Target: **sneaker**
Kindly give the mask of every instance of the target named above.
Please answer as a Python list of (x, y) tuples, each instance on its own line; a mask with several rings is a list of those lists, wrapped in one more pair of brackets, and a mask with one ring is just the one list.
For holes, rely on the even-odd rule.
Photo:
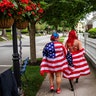
[(56, 92), (58, 94), (60, 94), (61, 93), (61, 89), (57, 89)]
[(53, 91), (54, 90), (54, 86), (50, 86), (50, 90)]

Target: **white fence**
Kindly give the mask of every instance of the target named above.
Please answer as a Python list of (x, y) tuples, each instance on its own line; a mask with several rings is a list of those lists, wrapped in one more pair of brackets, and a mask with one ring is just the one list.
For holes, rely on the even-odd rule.
[(88, 34), (86, 32), (83, 37), (83, 34), (79, 33), (79, 38), (82, 42), (86, 52), (87, 57), (90, 59), (92, 65), (96, 68), (96, 39), (88, 38)]

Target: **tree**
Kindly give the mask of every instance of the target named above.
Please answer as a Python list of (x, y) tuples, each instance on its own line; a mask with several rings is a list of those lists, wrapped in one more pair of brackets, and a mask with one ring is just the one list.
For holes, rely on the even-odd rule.
[[(85, 14), (91, 12), (89, 11), (95, 10), (95, 4), (96, 6), (95, 0), (90, 1), (92, 0), (58, 0), (60, 1), (56, 0), (33, 0), (31, 1), (37, 2), (41, 2), (41, 3), (43, 6), (45, 10), (45, 11), (42, 17), (43, 17), (42, 20), (43, 22), (47, 22), (49, 25), (53, 25), (57, 31), (58, 27), (59, 26), (60, 26), (63, 21), (64, 25), (65, 26), (70, 27), (72, 30), (80, 19), (84, 18)], [(30, 29), (29, 33), (30, 35), (30, 44), (31, 48), (30, 46), (31, 54), (31, 60), (32, 62), (36, 62), (36, 58), (34, 57), (36, 57), (35, 44), (35, 31), (36, 33), (35, 25), (37, 21), (33, 21), (30, 25)], [(40, 20), (40, 19), (41, 18), (37, 19)]]
[(55, 1), (51, 0), (53, 1), (49, 3), (48, 1), (48, 3), (46, 2), (48, 5), (47, 6), (49, 7), (46, 7), (45, 12), (45, 13), (42, 19), (43, 19), (44, 23), (45, 21), (50, 25), (54, 25), (54, 26), (57, 31), (58, 27), (63, 19), (63, 15), (62, 14), (65, 8), (64, 9), (64, 4), (61, 2), (56, 1), (58, 0), (53, 0)]
[[(36, 55), (35, 40), (35, 34), (36, 30), (35, 26), (36, 22), (37, 22), (42, 18), (40, 17), (44, 17), (42, 19), (43, 22), (47, 22), (50, 25), (54, 25), (54, 26), (57, 31), (58, 26), (59, 26), (63, 23), (61, 22), (65, 23), (63, 25), (71, 28), (75, 28), (74, 27), (81, 18), (84, 18), (85, 14), (96, 9), (96, 5), (95, 0), (31, 0), (34, 2), (39, 3), (37, 2), (42, 3), (40, 4), (44, 6), (43, 7), (45, 10), (44, 14), (42, 15), (44, 16), (39, 16), (38, 19), (35, 20), (33, 19), (30, 24), (29, 28), (30, 42), (30, 46), (31, 62), (36, 62)], [(18, 1), (20, 0), (15, 0)]]
[[(49, 1), (51, 0), (46, 1), (48, 0), (44, 0), (48, 5), (46, 6), (48, 6), (45, 11), (44, 18), (42, 18), (45, 22), (46, 20), (49, 25), (53, 25), (57, 27), (58, 26), (62, 23), (60, 22), (64, 22), (64, 25), (69, 27), (74, 28), (74, 27), (80, 19), (84, 18), (85, 14), (89, 13), (91, 11), (95, 8), (95, 5), (96, 3), (95, 2), (94, 0), (91, 1), (92, 0), (59, 0), (60, 1), (56, 0), (52, 1), (54, 0)], [(91, 2), (94, 1), (94, 3), (95, 3), (94, 5), (93, 2)]]
[(2, 29), (2, 31), (1, 36), (6, 37), (7, 37), (6, 30), (7, 29)]
[[(23, 14), (21, 17), (23, 18), (24, 17), (28, 20), (29, 20), (30, 23), (28, 28), (29, 30), (30, 44), (30, 62), (32, 63), (36, 63), (36, 52), (35, 39), (35, 35), (36, 31), (35, 24), (42, 18), (43, 10), (41, 7), (40, 3), (36, 1), (34, 3), (33, 0), (32, 1), (30, 0), (15, 0), (16, 2), (18, 6), (18, 8), (23, 6), (25, 8), (22, 9), (24, 13)], [(27, 10), (29, 12), (24, 12)], [(13, 0), (11, 0), (13, 1), (15, 1)], [(27, 15), (27, 19), (26, 17)]]
[[(30, 62), (32, 63), (36, 63), (36, 49), (35, 38), (36, 28), (35, 24), (36, 26), (36, 24), (42, 17), (43, 9), (40, 7), (40, 2), (39, 5), (40, 9), (42, 9), (42, 10), (39, 10), (40, 15), (39, 13), (37, 17), (34, 16), (32, 20), (30, 15), (30, 21), (29, 28), (27, 29), (29, 29), (30, 43)], [(37, 2), (37, 4), (38, 4), (38, 3)], [(37, 13), (36, 12), (36, 14), (37, 14)]]

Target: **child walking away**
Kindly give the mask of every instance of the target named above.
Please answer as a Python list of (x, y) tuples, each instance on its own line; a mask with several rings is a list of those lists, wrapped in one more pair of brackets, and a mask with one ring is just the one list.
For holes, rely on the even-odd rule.
[(71, 89), (73, 92), (74, 89), (71, 81), (74, 79), (76, 79), (76, 83), (78, 83), (78, 78), (79, 80), (80, 76), (84, 76), (90, 74), (90, 71), (89, 66), (84, 55), (85, 53), (84, 48), (82, 48), (82, 44), (80, 40), (79, 41), (75, 30), (71, 30), (69, 33), (68, 39), (65, 45), (65, 46), (69, 51), (72, 55), (71, 62), (72, 60), (72, 64), (71, 68), (72, 66), (74, 70), (70, 70), (70, 67), (68, 70), (64, 70), (63, 75), (63, 77), (69, 79), (69, 81), (71, 85)]
[(68, 65), (65, 54), (66, 54), (66, 51), (64, 45), (58, 41), (59, 39), (59, 34), (55, 32), (51, 35), (50, 40), (52, 41), (48, 43), (47, 43), (44, 48), (43, 51), (43, 56), (42, 61), (40, 67), (41, 68), (40, 71), (41, 75), (44, 75), (44, 73), (48, 73), (50, 86), (50, 90), (53, 91), (54, 89), (54, 76), (56, 76), (56, 93), (59, 94), (60, 94), (61, 90), (61, 76), (62, 78), (61, 74), (62, 76), (61, 71), (62, 73), (64, 69), (65, 71), (68, 67)]

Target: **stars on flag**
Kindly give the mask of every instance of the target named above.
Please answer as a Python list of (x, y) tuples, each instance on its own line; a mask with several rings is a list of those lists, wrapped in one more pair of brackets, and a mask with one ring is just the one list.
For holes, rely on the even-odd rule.
[(47, 43), (44, 48), (43, 51), (43, 56), (45, 56), (49, 58), (55, 58), (55, 52), (54, 43), (52, 42), (48, 43)]

